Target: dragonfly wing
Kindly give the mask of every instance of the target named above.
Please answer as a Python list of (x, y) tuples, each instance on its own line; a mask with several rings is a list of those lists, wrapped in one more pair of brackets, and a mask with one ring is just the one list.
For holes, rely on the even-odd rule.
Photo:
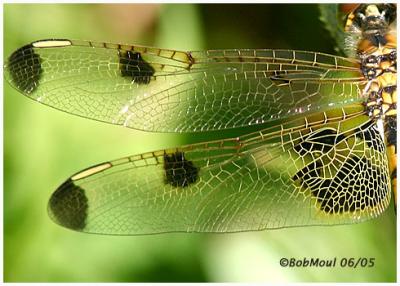
[(192, 132), (225, 129), (259, 124), (289, 117), (296, 113), (310, 113), (333, 106), (337, 107), (352, 101), (362, 101), (359, 90), (363, 83), (360, 76), (358, 61), (319, 53), (284, 50), (228, 50), (197, 52), (184, 52), (146, 47), (64, 40), (43, 40), (28, 45), (14, 52), (9, 58), (6, 64), (6, 79), (18, 90), (34, 100), (69, 113), (101, 121), (147, 131), (178, 132)]
[(298, 117), (282, 125), (271, 127), (243, 137), (190, 145), (175, 149), (143, 154), (97, 165), (74, 175), (58, 188), (51, 198), (49, 204), (49, 214), (54, 221), (66, 227), (82, 232), (125, 235), (171, 232), (230, 232), (276, 228), (292, 226), (338, 224), (360, 222), (378, 215), (384, 211), (390, 200), (388, 167), (384, 143), (375, 125), (364, 113), (362, 105), (353, 109), (341, 109), (328, 113), (314, 114), (306, 119)]

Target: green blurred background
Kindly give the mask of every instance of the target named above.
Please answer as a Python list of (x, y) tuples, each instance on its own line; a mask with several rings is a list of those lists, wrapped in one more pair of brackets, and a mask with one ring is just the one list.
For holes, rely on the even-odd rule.
[[(5, 83), (4, 88), (4, 279), (8, 282), (77, 282), (111, 282), (188, 281), (207, 282), (290, 281), (295, 282), (318, 281), (367, 282), (396, 281), (396, 220), (392, 206), (379, 218), (362, 224), (330, 227), (309, 227), (231, 234), (170, 234), (130, 237), (105, 236), (82, 234), (59, 227), (48, 218), (46, 210), (47, 202), (53, 190), (70, 175), (93, 164), (129, 155), (173, 146), (192, 139), (181, 135), (144, 133), (79, 118), (46, 107), (25, 98)], [(289, 48), (334, 53), (334, 42), (319, 19), (319, 9), (315, 5), (96, 5), (4, 4), (4, 57), (11, 55), (12, 51), (34, 40), (49, 38), (67, 38), (138, 44), (185, 50), (194, 50), (228, 48)], [(371, 268), (282, 268), (278, 262), (282, 257), (289, 258), (375, 258), (375, 266)]]

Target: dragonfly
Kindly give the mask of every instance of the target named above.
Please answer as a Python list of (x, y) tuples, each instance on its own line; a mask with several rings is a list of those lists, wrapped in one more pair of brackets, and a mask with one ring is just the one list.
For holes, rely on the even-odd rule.
[(30, 99), (73, 115), (135, 129), (153, 132), (191, 133), (256, 128), (242, 135), (195, 143), (126, 157), (92, 166), (71, 176), (57, 188), (49, 200), (48, 213), (54, 222), (72, 230), (98, 234), (133, 235), (175, 232), (239, 232), (313, 225), (331, 225), (357, 223), (377, 217), (386, 210), (396, 189), (396, 136), (397, 132), (396, 109), (396, 4), (358, 4), (348, 14), (345, 26), (347, 43), (352, 44), (353, 55), (345, 57), (317, 52), (271, 49), (243, 49), (196, 51), (188, 52), (141, 46), (65, 39), (51, 39), (35, 41), (15, 51), (5, 63), (5, 78), (12, 86)]

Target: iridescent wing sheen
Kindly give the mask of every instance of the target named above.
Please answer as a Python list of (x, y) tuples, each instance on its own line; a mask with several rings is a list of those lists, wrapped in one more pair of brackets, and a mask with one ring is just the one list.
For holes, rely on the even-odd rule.
[(375, 123), (365, 114), (363, 105), (357, 104), (306, 116), (296, 116), (279, 124), (242, 137), (207, 142), (133, 156), (97, 165), (76, 174), (59, 187), (50, 199), (48, 209), (51, 218), (60, 225), (82, 232), (123, 235), (148, 234), (170, 232), (230, 232), (267, 229), (307, 225), (328, 225), (360, 222), (377, 216), (384, 211), (390, 201), (389, 175), (384, 143)]
[(18, 90), (34, 100), (69, 113), (92, 119), (142, 130), (170, 132), (191, 132), (217, 130), (254, 125), (290, 117), (296, 114), (304, 115), (334, 107), (338, 108), (348, 103), (364, 101), (360, 91), (365, 83), (359, 71), (359, 61), (320, 53), (286, 50), (213, 50), (202, 52), (183, 52), (146, 47), (70, 40), (41, 40), (23, 47), (13, 53), (6, 63), (6, 79)]

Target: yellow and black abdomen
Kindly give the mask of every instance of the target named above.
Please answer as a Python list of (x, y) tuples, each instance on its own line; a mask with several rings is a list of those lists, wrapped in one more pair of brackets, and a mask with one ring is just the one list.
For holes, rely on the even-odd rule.
[(357, 56), (360, 61), (360, 69), (365, 79), (365, 85), (363, 91), (363, 95), (366, 100), (366, 110), (371, 118), (375, 121), (386, 144), (390, 176), (392, 181), (392, 188), (396, 204), (397, 174), (396, 176), (397, 164), (397, 83), (397, 48), (396, 25), (396, 4), (382, 4), (378, 5), (368, 4), (362, 4), (349, 14), (345, 29), (353, 39), (357, 39)]

